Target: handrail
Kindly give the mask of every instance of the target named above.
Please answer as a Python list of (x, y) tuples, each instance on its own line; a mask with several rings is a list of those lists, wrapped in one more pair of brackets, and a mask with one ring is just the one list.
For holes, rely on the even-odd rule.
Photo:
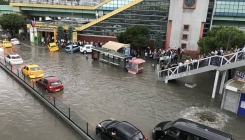
[(17, 6), (34, 7), (51, 8), (56, 8), (60, 9), (67, 8), (73, 9), (94, 10), (106, 4), (112, 0), (101, 0), (97, 3), (98, 2), (93, 3), (95, 2), (88, 3), (90, 2), (86, 2), (83, 4), (79, 4), (83, 2), (82, 1), (78, 2), (74, 1), (66, 1), (64, 2), (60, 0), (53, 1), (45, 0), (11, 0), (10, 3), (11, 6)]
[[(178, 66), (162, 70), (158, 69), (158, 78), (164, 71), (166, 74), (166, 76), (160, 76), (163, 77), (168, 78), (170, 76), (178, 74), (184, 72), (193, 70), (197, 70), (197, 69), (205, 67), (212, 66), (212, 68), (210, 68), (210, 70), (214, 68), (214, 66), (217, 70), (221, 68), (222, 66), (233, 63), (238, 61), (243, 53), (243, 51), (239, 51), (234, 53), (228, 54), (221, 56), (217, 55), (201, 59), (202, 60), (198, 60), (195, 62), (191, 62), (186, 65), (180, 66)], [(205, 62), (204, 66), (200, 66), (200, 64), (203, 62)], [(184, 68), (184, 70), (182, 71), (180, 71), (180, 68)], [(213, 62), (218, 64), (212, 64)], [(196, 66), (193, 66), (193, 64), (196, 64)]]

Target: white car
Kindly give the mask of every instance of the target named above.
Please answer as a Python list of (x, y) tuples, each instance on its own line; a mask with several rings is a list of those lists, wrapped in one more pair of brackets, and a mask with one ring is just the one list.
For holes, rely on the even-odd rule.
[(91, 53), (92, 51), (93, 45), (87, 44), (89, 45), (80, 46), (80, 52), (83, 53)]
[(23, 63), (23, 59), (17, 54), (12, 54), (14, 55), (7, 55), (5, 58), (6, 63), (8, 63), (12, 65), (18, 64), (22, 64)]
[(11, 39), (11, 43), (14, 45), (20, 45), (20, 41), (16, 38), (12, 38), (14, 39)]
[(4, 54), (4, 50), (2, 46), (0, 46), (0, 54)]

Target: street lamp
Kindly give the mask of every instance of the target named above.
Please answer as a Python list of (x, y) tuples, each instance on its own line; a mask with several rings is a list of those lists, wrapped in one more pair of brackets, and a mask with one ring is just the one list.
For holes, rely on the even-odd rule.
[(72, 6), (72, 26), (73, 24), (73, 4), (74, 0), (72, 0), (71, 4)]
[(228, 40), (226, 49), (226, 53), (228, 50), (229, 43), (230, 41), (231, 31), (228, 31), (229, 35), (228, 33)]

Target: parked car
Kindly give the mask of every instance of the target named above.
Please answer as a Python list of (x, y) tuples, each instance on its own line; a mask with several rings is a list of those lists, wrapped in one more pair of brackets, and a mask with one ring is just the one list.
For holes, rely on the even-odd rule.
[(91, 53), (92, 51), (93, 45), (91, 45), (87, 44), (89, 45), (80, 46), (80, 52), (83, 53)]
[(48, 44), (48, 49), (49, 47), (50, 52), (59, 51), (59, 48), (57, 44), (53, 42)]
[(3, 40), (5, 41), (1, 41), (0, 44), (2, 47), (7, 48), (11, 48), (12, 47), (12, 43), (9, 42), (9, 41)]
[(153, 140), (234, 140), (232, 136), (232, 135), (226, 133), (210, 127), (185, 119), (181, 118), (175, 121), (168, 121), (162, 122), (155, 126), (155, 127), (153, 130), (152, 136)]
[(14, 39), (11, 39), (11, 43), (14, 45), (20, 45), (20, 41), (16, 38), (12, 38)]
[(101, 139), (106, 140), (142, 140), (147, 140), (149, 139), (145, 136), (143, 134), (140, 130), (128, 122), (124, 121), (118, 121), (114, 119), (110, 119), (103, 121), (96, 126), (96, 134), (102, 137), (101, 138)]
[(40, 86), (46, 90), (44, 91), (51, 92), (56, 92), (60, 91), (64, 89), (62, 82), (56, 77), (52, 76), (47, 77), (43, 78), (42, 78), (36, 81), (36, 84)]
[(22, 74), (25, 75), (30, 78), (42, 78), (43, 76), (43, 72), (38, 65), (32, 64), (25, 66), (21, 68)]
[(17, 54), (13, 54), (13, 55), (8, 54), (5, 58), (5, 61), (10, 64), (12, 65), (21, 64), (23, 63), (23, 59)]
[(74, 52), (76, 52), (80, 50), (80, 46), (79, 46), (76, 44), (72, 44), (67, 46), (66, 45), (65, 52), (69, 53)]
[(0, 46), (0, 55), (3, 55), (4, 54), (4, 50), (2, 46)]

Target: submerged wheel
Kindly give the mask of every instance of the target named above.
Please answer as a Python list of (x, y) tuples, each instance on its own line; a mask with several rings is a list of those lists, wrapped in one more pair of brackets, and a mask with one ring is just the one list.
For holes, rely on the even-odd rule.
[(88, 53), (86, 52), (88, 51), (84, 51), (84, 54)]

